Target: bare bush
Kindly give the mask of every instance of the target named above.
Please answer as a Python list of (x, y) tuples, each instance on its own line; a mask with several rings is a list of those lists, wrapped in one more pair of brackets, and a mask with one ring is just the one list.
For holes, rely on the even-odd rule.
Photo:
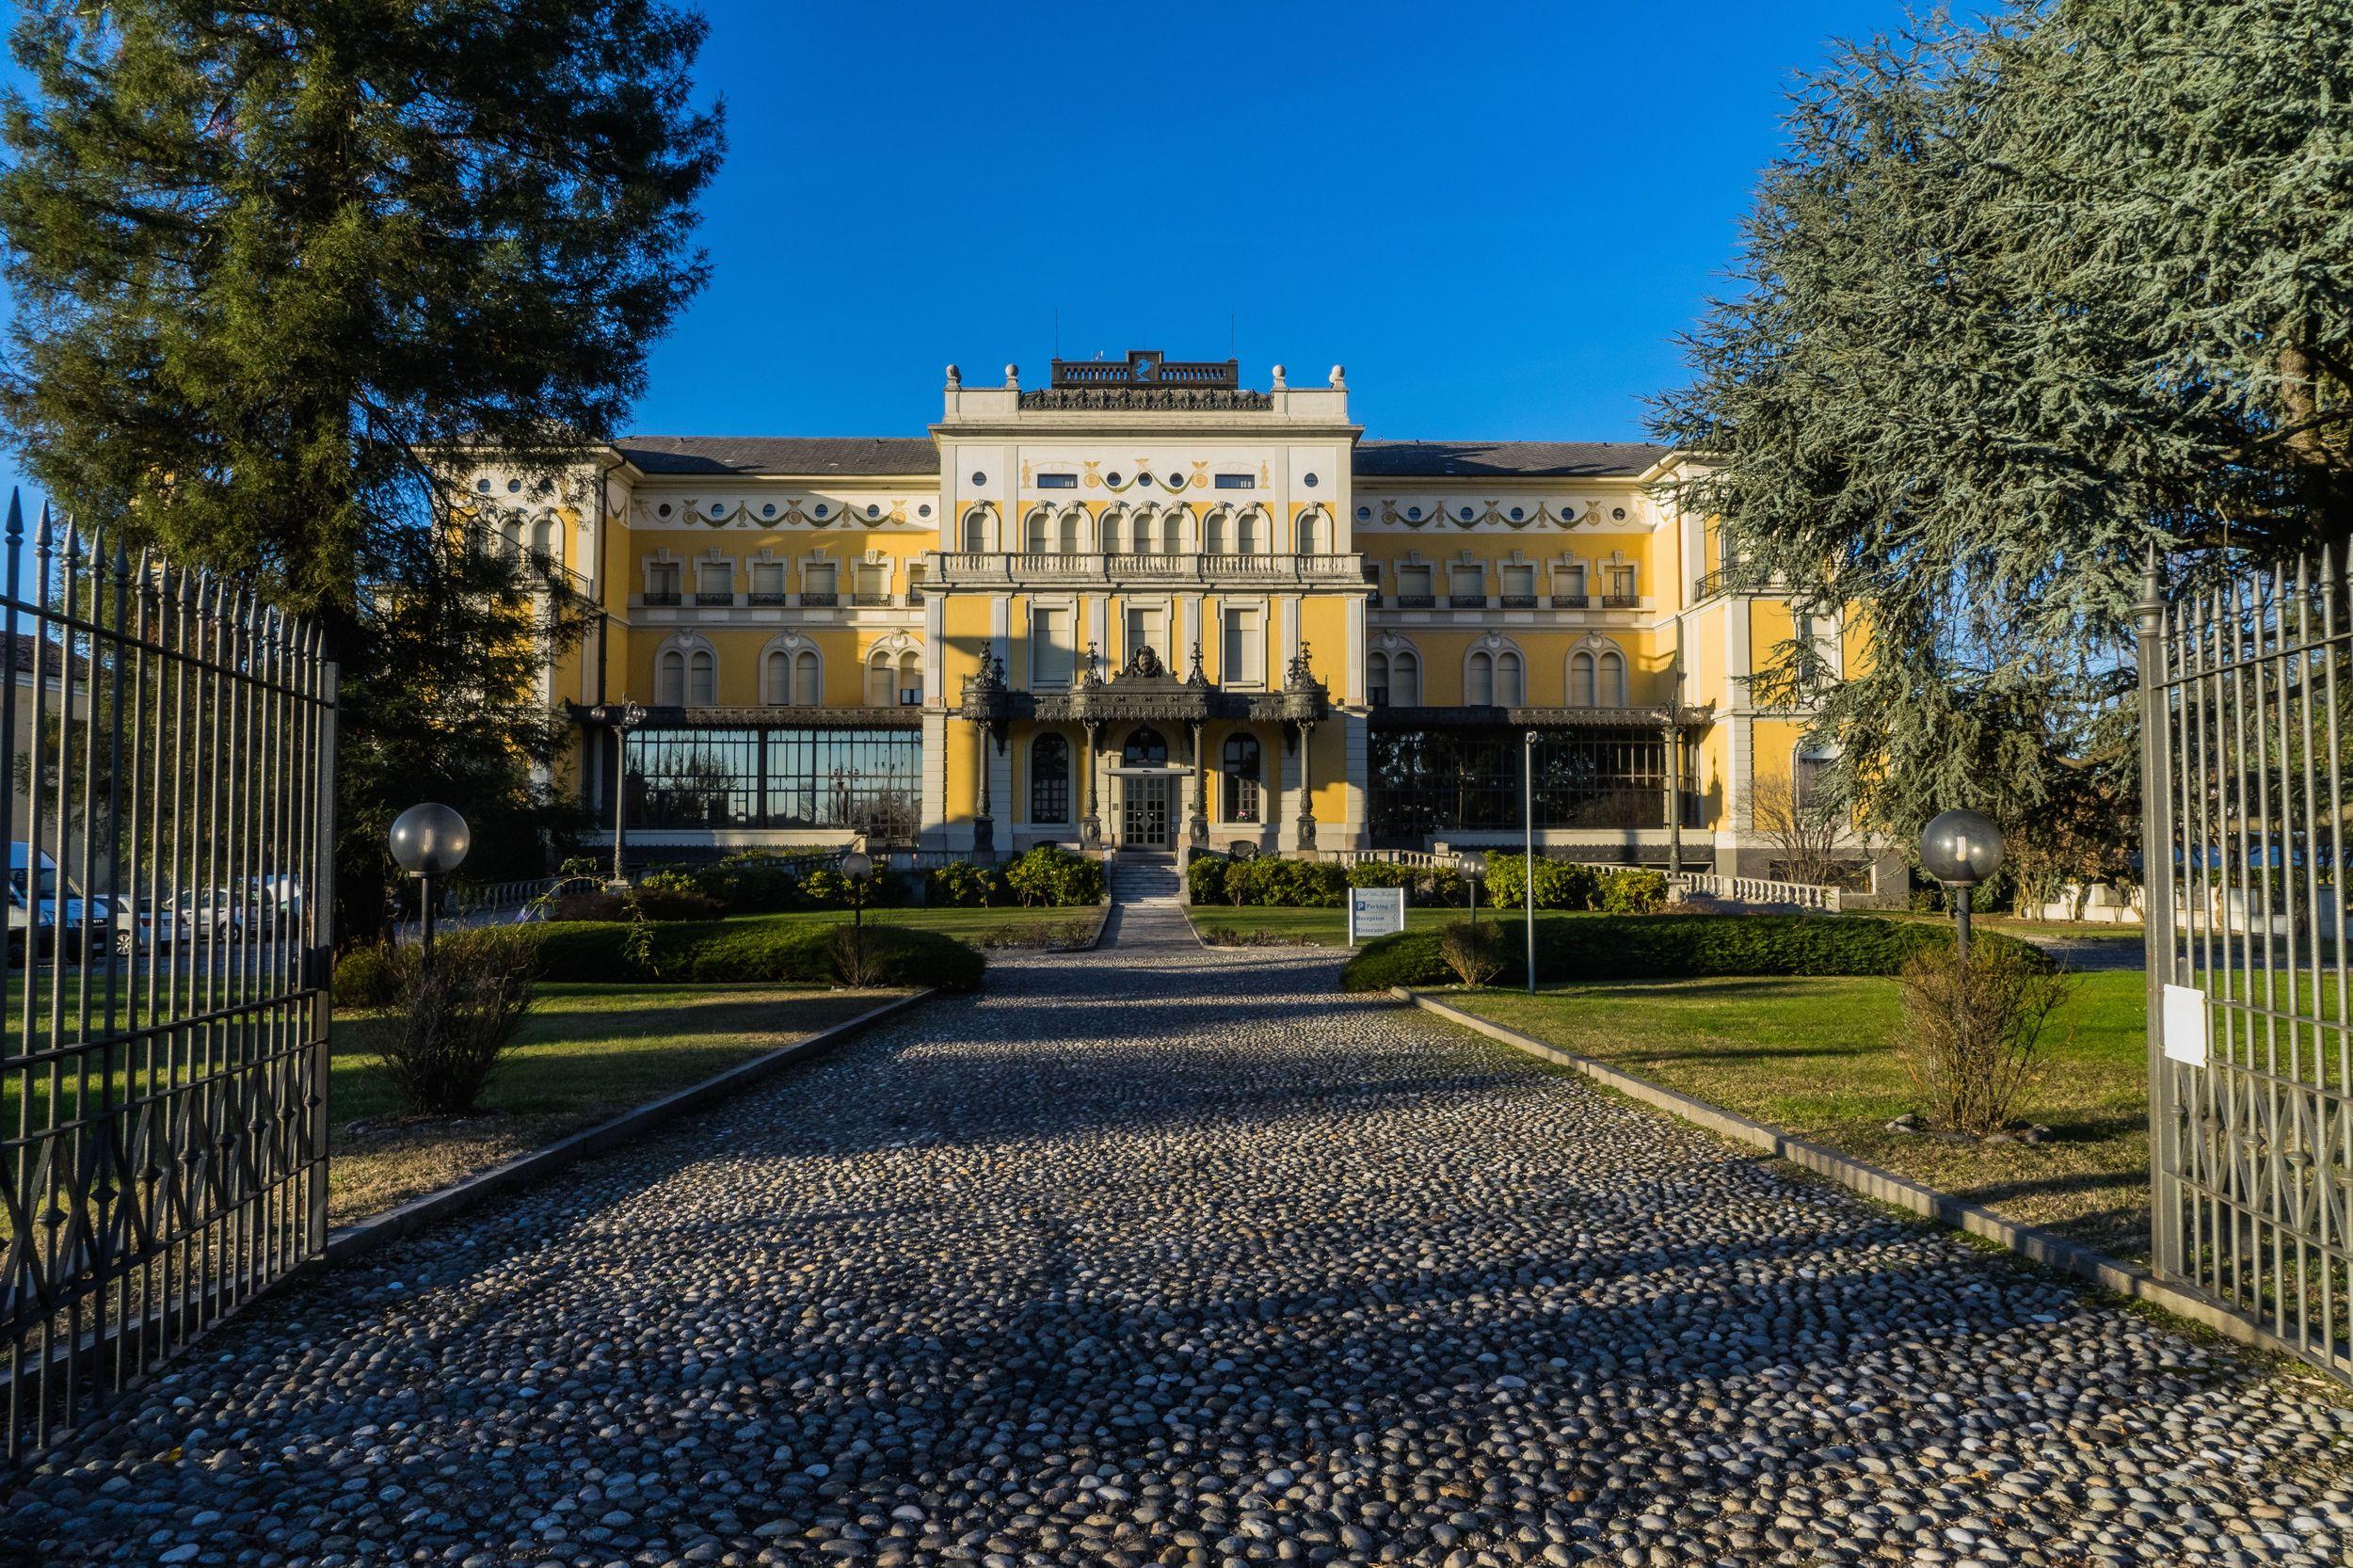
[(2035, 1078), (2044, 1027), (2068, 995), (2068, 983), (2034, 952), (2018, 945), (1990, 943), (1976, 948), (1964, 962), (1951, 946), (1926, 947), (1907, 961), (1901, 972), (1902, 1023), (1892, 1045), (1924, 1102), (1929, 1123), (1937, 1129), (1979, 1138), (2006, 1129), (2018, 1094)]
[(1447, 927), (1440, 937), (1440, 955), (1464, 986), (1487, 985), (1500, 974), (1505, 967), (1503, 936), (1499, 926), (1492, 922), (1481, 925), (1459, 921)]
[(1786, 772), (1760, 776), (1751, 787), (1755, 831), (1769, 840), (1777, 853), (1785, 881), (1817, 886), (1842, 886), (1855, 845), (1845, 810), (1820, 781), (1807, 786)]
[(441, 937), (429, 957), (417, 946), (392, 950), (389, 955), (391, 1005), (395, 1025), (382, 1053), (405, 1111), (413, 1114), (457, 1115), (470, 1112), (501, 1056), (511, 1044), (533, 1005), (536, 962), (533, 934), (514, 927), (491, 927)]
[(835, 925), (830, 936), (831, 962), (843, 985), (856, 989), (872, 988), (882, 983), (889, 935), (851, 923)]

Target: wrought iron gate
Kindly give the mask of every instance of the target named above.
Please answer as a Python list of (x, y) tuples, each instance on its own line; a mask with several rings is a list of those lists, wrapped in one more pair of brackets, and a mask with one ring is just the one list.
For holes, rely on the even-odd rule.
[(2140, 609), (2145, 876), (2149, 922), (2149, 1050), (2153, 1260), (2160, 1275), (2212, 1295), (2301, 1357), (2353, 1379), (2353, 1015), (2349, 1015), (2344, 889), (2345, 748), (2353, 734), (2353, 610), (2343, 563), (2325, 554), (2167, 606), (2152, 564)]
[(9, 846), (8, 1003), (0, 1019), (0, 1090), (7, 1164), (0, 1207), (8, 1453), (29, 1450), (322, 1248), (326, 1218), (328, 1008), (322, 969), (328, 940), (335, 678), (314, 631), (232, 584), (117, 550), (42, 518), (30, 545), (12, 498), (0, 613), (11, 679), (0, 712), (0, 842)]

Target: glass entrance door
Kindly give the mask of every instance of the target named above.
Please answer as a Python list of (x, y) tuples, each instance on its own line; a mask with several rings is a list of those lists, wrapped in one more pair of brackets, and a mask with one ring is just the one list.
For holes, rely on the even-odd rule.
[(1170, 824), (1171, 780), (1165, 776), (1125, 778), (1122, 842), (1129, 847), (1165, 849), (1171, 846)]

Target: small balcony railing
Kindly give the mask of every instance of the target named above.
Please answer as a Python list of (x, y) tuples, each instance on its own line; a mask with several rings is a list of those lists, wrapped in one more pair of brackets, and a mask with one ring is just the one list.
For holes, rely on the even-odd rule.
[(1499, 597), (1500, 607), (1507, 610), (1517, 609), (1535, 609), (1538, 604), (1537, 596), (1530, 594), (1506, 594)]
[(1483, 609), (1488, 607), (1490, 598), (1483, 594), (1449, 594), (1448, 602), (1450, 609)]
[(1601, 607), (1605, 609), (1634, 609), (1640, 607), (1641, 600), (1640, 595), (1627, 593), (1607, 593), (1601, 596)]
[(1403, 609), (1423, 609), (1433, 608), (1437, 602), (1433, 594), (1399, 594), (1396, 600), (1397, 607)]
[(747, 595), (747, 603), (754, 605), (767, 605), (781, 606), (789, 603), (790, 596), (786, 591), (767, 590), (755, 590)]
[(803, 607), (812, 608), (821, 607), (829, 608), (836, 607), (840, 601), (840, 595), (836, 592), (804, 592), (801, 596), (801, 603)]
[(730, 591), (698, 591), (694, 595), (696, 605), (705, 607), (728, 607), (734, 604), (736, 596)]
[(648, 607), (677, 607), (682, 603), (682, 596), (679, 590), (656, 590), (647, 592), (643, 598), (643, 603)]
[(1588, 594), (1580, 593), (1555, 593), (1550, 596), (1550, 607), (1554, 609), (1584, 609), (1589, 607), (1590, 600)]
[(892, 605), (894, 601), (892, 594), (887, 593), (856, 593), (852, 596), (852, 602), (855, 607), (887, 607)]

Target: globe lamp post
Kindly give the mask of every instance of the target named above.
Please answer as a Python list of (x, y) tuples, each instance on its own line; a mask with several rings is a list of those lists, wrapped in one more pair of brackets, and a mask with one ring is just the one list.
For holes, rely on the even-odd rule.
[(2005, 838), (1993, 821), (1973, 809), (1952, 809), (1937, 815), (1924, 830), (1919, 846), (1922, 867), (1952, 895), (1959, 890), (1955, 903), (1957, 953), (1964, 963), (1969, 953), (1971, 906), (1975, 888), (1994, 877), (2004, 862)]
[(449, 806), (426, 802), (408, 808), (395, 819), (389, 833), (389, 847), (397, 865), (420, 882), (423, 945), (429, 956), (435, 936), (435, 880), (452, 874), (463, 862), (471, 848), (471, 831), (463, 817)]

